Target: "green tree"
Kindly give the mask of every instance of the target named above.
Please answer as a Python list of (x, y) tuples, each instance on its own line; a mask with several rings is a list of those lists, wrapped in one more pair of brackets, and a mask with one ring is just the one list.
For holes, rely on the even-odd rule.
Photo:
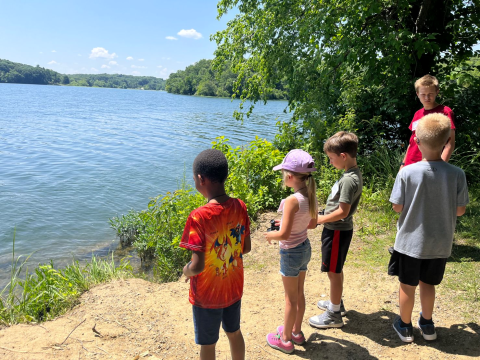
[[(414, 112), (421, 106), (416, 99), (413, 87), (415, 79), (428, 73), (435, 75), (440, 79), (445, 97), (459, 118), (457, 127), (460, 137), (468, 113), (478, 102), (471, 105), (457, 96), (480, 97), (478, 86), (465, 89), (457, 80), (458, 76), (472, 71), (473, 65), (467, 61), (475, 54), (471, 47), (480, 41), (480, 9), (478, 0), (354, 0), (221, 0), (218, 4), (219, 18), (235, 6), (239, 12), (226, 28), (211, 37), (218, 43), (214, 68), (220, 70), (228, 63), (234, 64), (233, 71), (239, 73), (234, 86), (243, 88), (240, 93), (242, 100), (265, 100), (278, 83), (284, 80), (289, 92), (289, 106), (293, 113), (293, 124), (296, 135), (302, 135), (317, 147), (326, 136), (339, 129), (355, 130), (361, 135), (364, 150), (380, 141), (391, 145), (408, 138), (408, 125)], [(473, 129), (480, 124), (478, 112), (468, 126)], [(464, 107), (458, 107), (450, 101), (461, 103)], [(244, 113), (236, 112), (237, 117), (242, 117)], [(295, 124), (300, 118), (302, 126)]]

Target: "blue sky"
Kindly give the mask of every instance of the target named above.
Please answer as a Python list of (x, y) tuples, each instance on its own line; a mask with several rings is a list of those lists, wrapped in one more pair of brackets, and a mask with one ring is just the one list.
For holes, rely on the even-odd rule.
[(0, 0), (0, 7), (2, 14), (0, 22), (0, 58), (31, 65), (38, 65), (63, 73), (119, 73), (133, 75), (147, 75), (166, 78), (172, 73), (204, 58), (212, 59), (216, 44), (209, 40), (210, 35), (225, 28), (227, 21), (235, 16), (233, 11), (217, 21), (217, 0), (196, 0), (180, 1), (148, 0), (126, 1), (97, 0), (67, 1)]

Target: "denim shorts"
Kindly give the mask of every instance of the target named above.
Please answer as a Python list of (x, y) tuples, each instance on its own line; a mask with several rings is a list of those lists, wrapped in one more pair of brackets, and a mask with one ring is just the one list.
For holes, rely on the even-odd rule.
[(240, 329), (241, 300), (240, 300), (226, 308), (214, 309), (201, 308), (196, 306), (192, 306), (195, 335), (195, 341), (197, 345), (211, 345), (216, 343), (219, 339), (220, 323), (226, 333), (233, 333)]
[(308, 238), (306, 240), (294, 248), (288, 249), (284, 249), (280, 248), (280, 275), (288, 277), (297, 277), (301, 271), (307, 271), (307, 266), (311, 258), (311, 246)]

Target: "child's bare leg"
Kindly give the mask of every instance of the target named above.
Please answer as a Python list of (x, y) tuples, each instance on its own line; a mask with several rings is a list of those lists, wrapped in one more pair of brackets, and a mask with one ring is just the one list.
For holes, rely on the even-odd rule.
[(406, 284), (400, 283), (399, 294), (399, 299), (400, 315), (401, 319), (405, 324), (409, 324), (411, 322), (411, 318), (414, 305), (415, 298), (415, 294), (416, 286), (411, 286)]
[(298, 334), (301, 332), (301, 328), (303, 319), (305, 312), (305, 307), (306, 307), (305, 303), (304, 284), (306, 275), (306, 271), (302, 271), (299, 273), (298, 280), (298, 293), (297, 312), (295, 322), (293, 327), (292, 330), (293, 333)]
[(244, 360), (245, 358), (245, 344), (243, 336), (241, 331), (240, 329), (234, 332), (226, 332), (229, 341), (232, 359), (233, 360)]
[(419, 282), (420, 294), (421, 305), (422, 311), (422, 315), (424, 319), (428, 320), (432, 319), (434, 305), (435, 299), (435, 286), (427, 284), (421, 281)]
[(215, 360), (215, 348), (216, 344), (211, 344), (213, 345), (201, 345), (200, 352), (200, 359), (203, 360)]
[(328, 276), (330, 281), (330, 302), (336, 305), (340, 304), (343, 291), (343, 283), (344, 279), (343, 272), (339, 273), (328, 272)]
[(282, 336), (283, 340), (287, 341), (291, 340), (292, 331), (297, 318), (298, 298), (298, 285), (299, 277), (292, 277), (282, 276), (285, 292), (285, 305), (284, 324), (284, 328)]

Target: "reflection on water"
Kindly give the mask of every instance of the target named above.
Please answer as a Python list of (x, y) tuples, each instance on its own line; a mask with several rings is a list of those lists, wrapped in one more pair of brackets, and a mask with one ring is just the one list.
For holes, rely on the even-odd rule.
[(289, 118), (283, 111), (288, 103), (277, 101), (257, 106), (252, 117), (242, 124), (231, 117), (239, 102), (228, 99), (189, 97), (149, 91), (9, 84), (0, 84), (0, 254), (0, 283), (10, 265), (13, 233), (16, 226), (16, 254), (35, 253), (32, 258), (33, 264), (53, 259), (58, 264), (76, 258), (89, 257), (94, 250), (107, 251), (116, 246), (115, 233), (109, 226), (108, 219), (132, 209), (140, 210), (146, 207), (150, 198), (177, 188), (184, 175), (190, 180), (190, 170), (195, 154), (206, 148), (218, 136), (226, 136), (234, 146), (253, 140), (256, 135), (272, 140), (277, 120)]

